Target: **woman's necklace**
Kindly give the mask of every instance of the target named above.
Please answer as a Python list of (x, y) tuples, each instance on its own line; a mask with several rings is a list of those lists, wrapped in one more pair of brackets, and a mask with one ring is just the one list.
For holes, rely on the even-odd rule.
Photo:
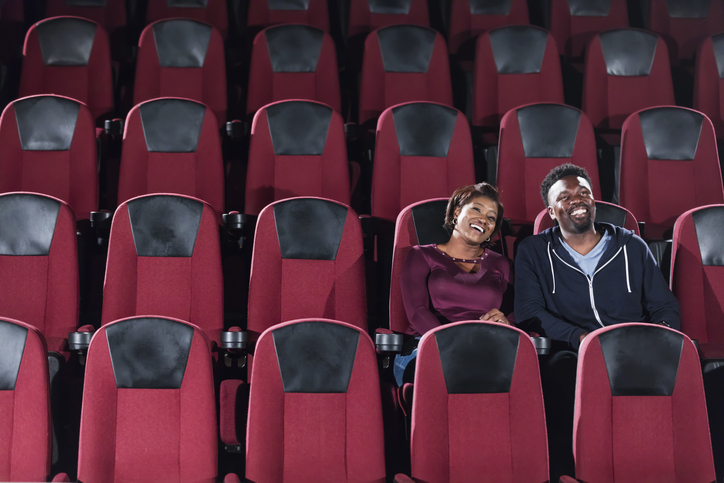
[(436, 246), (439, 251), (450, 258), (455, 262), (468, 264), (473, 263), (480, 263), (487, 255), (487, 249), (477, 258), (471, 259), (467, 259), (454, 257), (450, 255)]

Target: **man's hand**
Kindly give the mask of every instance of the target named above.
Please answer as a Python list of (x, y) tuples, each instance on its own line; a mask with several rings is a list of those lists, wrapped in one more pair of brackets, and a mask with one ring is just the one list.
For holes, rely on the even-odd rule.
[(582, 343), (585, 338), (589, 333), (590, 332), (583, 332), (585, 333), (581, 334), (579, 341), (579, 344)]

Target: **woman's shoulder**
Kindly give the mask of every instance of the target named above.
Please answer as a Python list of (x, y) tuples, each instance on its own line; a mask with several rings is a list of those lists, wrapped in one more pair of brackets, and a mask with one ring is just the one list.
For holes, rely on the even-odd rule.
[(488, 249), (487, 252), (486, 260), (490, 265), (494, 265), (504, 270), (509, 271), (512, 267), (512, 261), (506, 256), (494, 251)]

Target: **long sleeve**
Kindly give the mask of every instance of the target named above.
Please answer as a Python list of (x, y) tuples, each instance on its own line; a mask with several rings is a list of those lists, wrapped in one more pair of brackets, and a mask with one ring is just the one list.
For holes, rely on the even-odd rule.
[(432, 329), (441, 325), (440, 320), (430, 311), (430, 299), (427, 284), (427, 280), (430, 273), (430, 266), (423, 252), (417, 247), (413, 247), (408, 253), (400, 275), (401, 291), (406, 314), (411, 327), (416, 333), (421, 335)]
[(680, 318), (680, 309), (678, 301), (670, 290), (659, 267), (657, 266), (653, 255), (643, 240), (634, 237), (629, 244), (633, 248), (637, 248), (641, 250), (642, 258), (641, 262), (644, 268), (643, 280), (642, 305), (649, 314), (651, 322), (656, 323), (666, 322), (673, 328), (679, 330), (681, 325)]

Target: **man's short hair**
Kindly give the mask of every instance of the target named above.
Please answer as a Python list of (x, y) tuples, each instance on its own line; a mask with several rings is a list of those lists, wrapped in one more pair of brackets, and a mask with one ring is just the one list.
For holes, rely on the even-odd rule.
[(583, 177), (588, 183), (590, 187), (592, 183), (591, 180), (586, 170), (583, 168), (574, 164), (566, 163), (552, 169), (544, 179), (541, 185), (541, 196), (547, 209), (549, 205), (548, 196), (550, 189), (556, 182), (565, 177), (570, 176)]

